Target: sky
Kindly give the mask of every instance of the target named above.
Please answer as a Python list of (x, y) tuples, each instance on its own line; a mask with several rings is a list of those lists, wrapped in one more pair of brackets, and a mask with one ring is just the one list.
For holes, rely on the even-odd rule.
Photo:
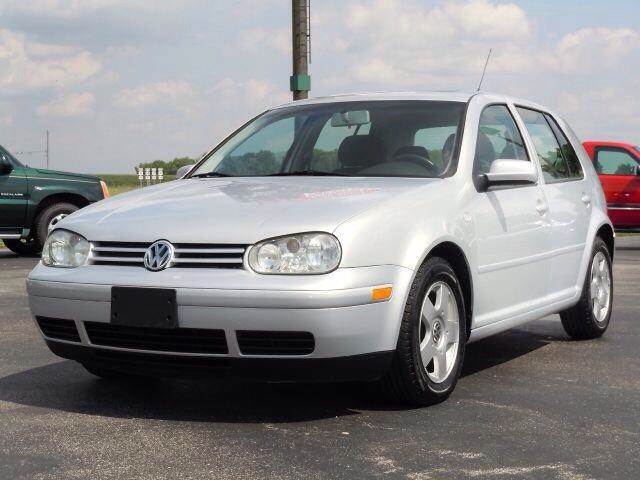
[[(268, 107), (289, 101), (291, 0), (0, 0), (0, 143), (12, 152), (43, 150), (47, 128), (51, 133), (51, 168), (90, 173), (131, 173), (137, 163), (180, 156), (198, 157), (249, 118)], [(564, 116), (582, 138), (616, 139), (640, 144), (640, 3), (636, 0), (605, 1), (551, 0), (523, 1), (480, 0), (312, 0), (312, 96), (361, 91), (475, 90), (488, 49), (494, 50), (482, 90), (521, 96), (546, 105)], [(18, 158), (36, 168), (45, 166), (43, 154), (17, 154)]]

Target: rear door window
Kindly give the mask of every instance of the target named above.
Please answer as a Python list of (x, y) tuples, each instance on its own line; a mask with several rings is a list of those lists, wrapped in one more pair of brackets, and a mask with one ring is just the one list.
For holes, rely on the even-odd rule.
[(579, 179), (583, 178), (583, 171), (577, 153), (570, 142), (553, 117), (547, 114), (544, 115), (553, 131), (560, 145), (561, 152), (568, 166), (571, 179), (572, 178)]
[(521, 117), (533, 142), (543, 173), (544, 178), (547, 183), (552, 183), (571, 179), (571, 173), (568, 165), (562, 153), (561, 147), (551, 127), (544, 114), (540, 112), (520, 107), (516, 108)]

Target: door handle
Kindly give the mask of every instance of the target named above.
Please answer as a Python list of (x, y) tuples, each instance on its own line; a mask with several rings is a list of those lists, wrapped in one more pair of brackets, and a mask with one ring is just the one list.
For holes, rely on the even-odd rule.
[(583, 192), (581, 196), (581, 200), (586, 206), (590, 205), (591, 201), (591, 196), (588, 194)]
[(544, 215), (546, 214), (548, 210), (548, 206), (546, 202), (542, 199), (538, 199), (536, 203), (536, 210), (540, 215)]

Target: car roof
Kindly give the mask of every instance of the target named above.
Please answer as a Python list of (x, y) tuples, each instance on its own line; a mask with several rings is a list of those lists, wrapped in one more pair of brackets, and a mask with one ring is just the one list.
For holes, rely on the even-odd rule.
[(338, 94), (288, 102), (274, 108), (284, 108), (292, 106), (311, 105), (347, 102), (374, 101), (391, 101), (408, 100), (441, 101), (468, 102), (470, 98), (474, 96), (475, 92), (445, 91), (434, 91), (432, 92), (373, 92), (351, 93)]
[(505, 102), (509, 101), (515, 104), (545, 111), (552, 113), (548, 108), (528, 100), (508, 96), (496, 93), (471, 91), (428, 91), (422, 92), (412, 91), (404, 92), (373, 92), (349, 93), (318, 97), (308, 99), (289, 102), (273, 107), (277, 109), (295, 106), (314, 105), (345, 102), (374, 101), (400, 101), (404, 100), (429, 101), (446, 101), (467, 103), (472, 97), (477, 97), (488, 102), (492, 102), (496, 101)]
[(635, 145), (632, 143), (622, 141), (608, 140), (585, 140), (581, 143), (591, 145), (619, 146), (623, 146), (626, 147), (635, 148)]

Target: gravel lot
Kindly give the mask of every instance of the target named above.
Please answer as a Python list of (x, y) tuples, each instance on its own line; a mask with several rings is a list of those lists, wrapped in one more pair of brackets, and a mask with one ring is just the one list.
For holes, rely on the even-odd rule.
[(37, 259), (20, 259), (0, 249), (0, 479), (104, 479), (369, 478), (376, 477), (418, 479), (634, 479), (640, 475), (640, 237), (619, 237), (615, 263), (615, 304), (611, 327), (602, 340), (582, 342), (569, 341), (555, 315), (469, 346), (464, 375), (449, 402), (426, 409), (401, 409), (378, 402), (363, 388), (351, 385), (302, 386), (278, 388), (267, 385), (241, 385), (177, 381), (157, 381), (144, 384), (117, 386), (91, 376), (78, 365), (51, 355), (38, 335), (28, 310), (24, 278)]

